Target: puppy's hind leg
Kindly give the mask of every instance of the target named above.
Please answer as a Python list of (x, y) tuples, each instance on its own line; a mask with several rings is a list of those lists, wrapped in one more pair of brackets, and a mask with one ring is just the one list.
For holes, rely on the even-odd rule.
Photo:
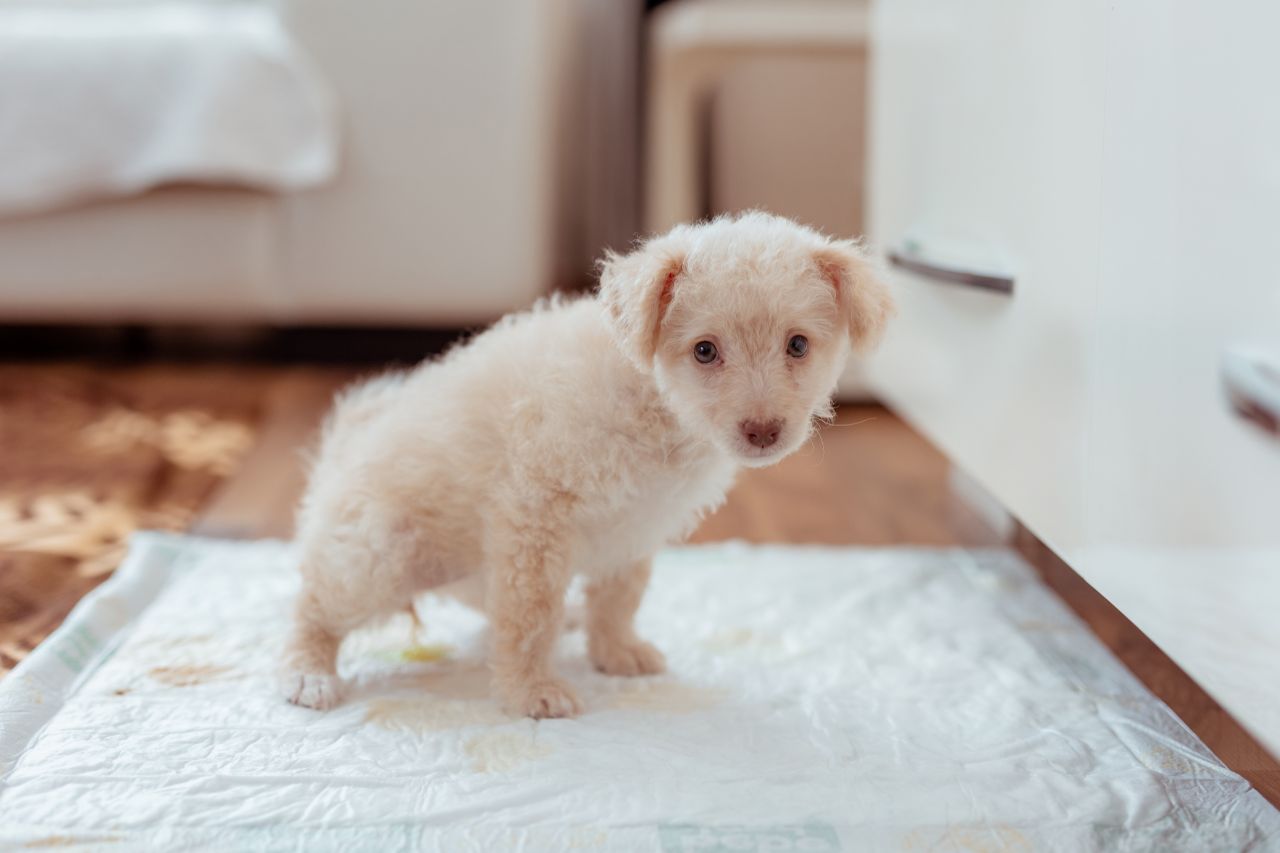
[(397, 594), (397, 585), (380, 586), (369, 582), (353, 589), (352, 578), (369, 577), (367, 572), (326, 573), (311, 566), (304, 574), (304, 583), (296, 603), (293, 626), (286, 647), (280, 675), (280, 690), (291, 703), (319, 710), (325, 710), (337, 704), (341, 697), (342, 684), (336, 670), (336, 661), (339, 647), (346, 634), (374, 618), (394, 611), (403, 605), (403, 597)]
[(285, 658), (280, 673), (280, 689), (285, 698), (292, 703), (317, 710), (324, 710), (336, 705), (341, 696), (341, 683), (336, 671), (337, 652), (343, 636), (329, 624), (305, 590), (297, 605), (292, 632), (286, 647)]

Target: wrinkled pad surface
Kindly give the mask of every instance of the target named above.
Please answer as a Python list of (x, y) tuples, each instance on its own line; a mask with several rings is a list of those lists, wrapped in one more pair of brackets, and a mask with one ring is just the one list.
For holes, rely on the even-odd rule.
[(1001, 551), (714, 546), (673, 550), (661, 556), (639, 620), (642, 632), (667, 652), (671, 673), (647, 679), (611, 679), (589, 669), (580, 632), (562, 639), (559, 664), (587, 704), (581, 719), (539, 722), (506, 717), (489, 698), (484, 663), (485, 621), (457, 604), (428, 597), (419, 604), (425, 627), (416, 634), (407, 615), (349, 639), (340, 666), (353, 685), (345, 704), (325, 714), (286, 705), (275, 693), (272, 675), (297, 581), (286, 544), (228, 543), (148, 534), (138, 537), (125, 567), (81, 604), (65, 625), (0, 685), (0, 842), (111, 849), (500, 850), (1240, 850), (1280, 845), (1280, 816), (1122, 668), (1013, 554)]

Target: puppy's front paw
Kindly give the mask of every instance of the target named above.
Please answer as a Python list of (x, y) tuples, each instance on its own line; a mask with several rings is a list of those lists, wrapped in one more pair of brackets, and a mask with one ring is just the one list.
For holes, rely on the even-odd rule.
[(282, 674), (280, 688), (286, 699), (291, 703), (317, 710), (326, 710), (336, 705), (341, 697), (341, 682), (337, 674), (315, 673), (289, 671)]
[(591, 641), (589, 651), (592, 662), (597, 669), (605, 674), (624, 676), (635, 676), (662, 673), (666, 667), (664, 655), (648, 642), (637, 639), (627, 641), (601, 638)]
[(537, 719), (574, 717), (581, 712), (582, 706), (573, 690), (565, 683), (557, 679), (545, 679), (518, 686), (510, 690), (507, 705), (509, 711)]

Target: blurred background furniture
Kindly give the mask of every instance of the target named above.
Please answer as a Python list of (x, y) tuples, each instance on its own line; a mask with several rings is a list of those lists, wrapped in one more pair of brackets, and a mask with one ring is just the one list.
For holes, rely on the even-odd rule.
[[(136, 196), (103, 199), (34, 214), (0, 217), (0, 311), (4, 322), (362, 324), (456, 327), (485, 322), (528, 303), (558, 284), (583, 278), (596, 240), (627, 241), (636, 229), (624, 206), (610, 218), (595, 215), (587, 198), (634, 198), (635, 152), (583, 155), (583, 123), (590, 120), (607, 142), (618, 123), (636, 125), (635, 73), (593, 74), (585, 63), (629, 55), (634, 68), (640, 11), (604, 16), (599, 0), (554, 0), (534, 5), (507, 0), (486, 4), (414, 4), (369, 0), (357, 13), (339, 0), (284, 0), (269, 6), (330, 88), (340, 113), (341, 161), (332, 182), (312, 189), (278, 193), (192, 179)], [(565, 176), (589, 160), (592, 188)]]
[(0, 164), (0, 215), (22, 215), (65, 207), (88, 199), (133, 195), (176, 180), (218, 182), (275, 191), (307, 189), (327, 182), (336, 170), (337, 134), (332, 97), (318, 73), (284, 30), (272, 7), (258, 3), (81, 4), (0, 2)]
[(862, 70), (865, 64), (866, 6), (849, 0), (797, 0), (783, 4), (756, 0), (680, 0), (659, 7), (650, 20), (645, 225), (651, 233), (717, 212), (760, 206), (846, 236), (856, 233), (861, 220), (862, 130)]

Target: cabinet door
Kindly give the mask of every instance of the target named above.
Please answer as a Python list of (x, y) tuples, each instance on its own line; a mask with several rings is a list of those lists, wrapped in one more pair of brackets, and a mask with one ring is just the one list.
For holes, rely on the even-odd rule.
[(1011, 275), (1015, 281), (1010, 296), (945, 282), (901, 268), (889, 271), (901, 311), (869, 371), (878, 391), (1053, 546), (1077, 543), (1084, 521), (1086, 395), (1097, 279), (1099, 178), (1102, 139), (1103, 3), (1054, 0), (1029, 4), (1011, 0), (894, 0), (874, 4), (869, 137), (869, 234), (879, 250), (902, 252), (926, 266)]
[(1099, 291), (1089, 430), (1085, 541), (1062, 555), (1246, 724), (1280, 754), (1280, 443), (1234, 414), (1226, 403), (1221, 377), (1224, 354), (1242, 344), (1272, 355), (1280, 370), (1280, 100), (1275, 91), (1280, 69), (1274, 34), (1280, 29), (1280, 6), (1265, 3), (1140, 0), (1115, 5), (1107, 15), (1107, 66)]

